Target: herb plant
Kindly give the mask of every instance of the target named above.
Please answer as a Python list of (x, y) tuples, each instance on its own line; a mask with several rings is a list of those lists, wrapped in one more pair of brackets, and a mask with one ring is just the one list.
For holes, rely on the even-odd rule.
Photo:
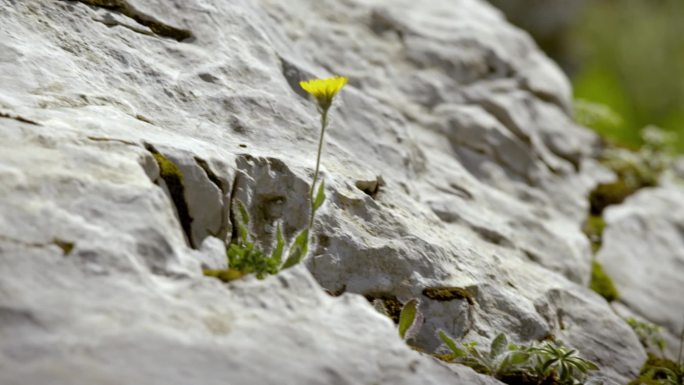
[(568, 385), (583, 384), (589, 371), (598, 370), (597, 365), (590, 361), (579, 357), (575, 351), (550, 342), (544, 342), (537, 345), (527, 346), (510, 343), (504, 334), (499, 334), (492, 342), (489, 350), (478, 349), (475, 342), (458, 344), (441, 329), (437, 334), (452, 353), (450, 360), (470, 367), (480, 373), (492, 376), (504, 382), (514, 384), (543, 385)]
[[(416, 336), (424, 321), (424, 317), (418, 308), (420, 303), (418, 299), (411, 299), (403, 305), (399, 314), (398, 323), (398, 331), (399, 335), (403, 340), (407, 341)], [(374, 299), (372, 303), (373, 307), (380, 313), (390, 318), (392, 318), (382, 299)]]
[(684, 363), (683, 359), (684, 343), (684, 330), (683, 328), (680, 338), (679, 354), (676, 362), (666, 358), (657, 356), (651, 353), (648, 354), (648, 358), (642, 369), (639, 377), (628, 384), (631, 385), (684, 385)]
[(658, 326), (647, 322), (643, 322), (631, 317), (625, 319), (626, 323), (632, 328), (637, 335), (642, 345), (646, 348), (656, 348), (660, 351), (661, 355), (664, 354), (664, 350), (666, 346), (665, 341), (661, 333), (661, 328)]
[(325, 131), (328, 125), (328, 113), (332, 105), (333, 99), (346, 84), (348, 80), (346, 77), (333, 77), (325, 79), (315, 79), (301, 82), (300, 86), (307, 92), (315, 97), (320, 115), (321, 128), (317, 152), (315, 170), (311, 187), (309, 191), (309, 200), (311, 205), (308, 225), (296, 235), (293, 242), (288, 248), (287, 259), (282, 263), (285, 244), (280, 224), (277, 225), (275, 244), (271, 255), (267, 255), (255, 247), (249, 232), (249, 215), (243, 203), (236, 199), (234, 203), (237, 208), (236, 218), (238, 235), (227, 247), (228, 263), (228, 269), (218, 270), (204, 270), (205, 275), (215, 277), (224, 281), (231, 281), (253, 273), (257, 278), (262, 279), (269, 275), (276, 274), (281, 270), (291, 267), (299, 263), (307, 254), (309, 243), (309, 237), (316, 212), (323, 204), (325, 200), (324, 181), (317, 185)]

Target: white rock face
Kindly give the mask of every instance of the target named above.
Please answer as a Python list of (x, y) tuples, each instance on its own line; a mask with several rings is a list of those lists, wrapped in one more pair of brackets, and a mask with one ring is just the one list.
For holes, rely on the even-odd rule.
[(684, 189), (676, 185), (667, 187), (642, 190), (630, 198), (622, 205), (609, 208), (604, 216), (608, 226), (603, 236), (603, 245), (598, 256), (606, 271), (613, 279), (620, 294), (620, 299), (635, 316), (649, 321), (663, 327), (671, 356), (676, 358), (679, 347), (679, 337), (684, 327), (684, 274), (684, 206)]
[[(600, 173), (591, 156), (597, 138), (568, 118), (571, 91), (563, 74), (539, 52), (528, 36), (506, 24), (501, 15), (482, 1), (257, 0), (82, 0), (78, 1), (0, 0), (0, 347), (0, 380), (3, 384), (214, 383), (250, 384), (494, 384), (498, 382), (459, 365), (446, 365), (410, 349), (397, 337), (395, 328), (359, 295), (420, 298), (426, 321), (415, 343), (427, 353), (442, 349), (434, 331), (442, 328), (455, 337), (486, 342), (502, 330), (519, 343), (555, 336), (597, 362), (607, 383), (624, 384), (637, 373), (646, 355), (633, 333), (602, 298), (585, 288), (589, 278), (591, 257), (588, 239), (579, 231), (587, 209), (586, 197)], [(202, 276), (201, 267), (222, 267), (222, 247), (232, 235), (230, 201), (237, 196), (248, 205), (257, 237), (266, 249), (280, 219), (289, 238), (305, 225), (318, 131), (316, 109), (297, 86), (299, 80), (331, 74), (349, 75), (351, 81), (335, 102), (322, 167), (328, 198), (316, 220), (314, 254), (299, 267), (262, 281), (250, 278), (226, 285)], [(470, 296), (443, 300), (429, 298), (425, 288), (462, 287)], [(177, 166), (182, 177), (170, 177), (159, 156)], [(323, 291), (347, 294), (332, 298)]]

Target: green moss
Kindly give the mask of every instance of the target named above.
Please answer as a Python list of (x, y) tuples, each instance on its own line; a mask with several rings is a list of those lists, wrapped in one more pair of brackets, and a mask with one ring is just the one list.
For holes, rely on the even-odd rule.
[(602, 216), (598, 215), (590, 215), (587, 219), (583, 228), (583, 231), (587, 236), (591, 242), (592, 250), (595, 254), (600, 248), (602, 243), (602, 235), (605, 228), (605, 221)]
[(430, 288), (425, 288), (422, 292), (423, 295), (430, 299), (438, 301), (465, 300), (472, 306), (475, 302), (473, 296), (469, 293), (467, 289), (459, 287), (432, 287)]
[(610, 183), (598, 185), (591, 193), (589, 197), (592, 215), (600, 216), (604, 209), (608, 206), (622, 203), (626, 198), (638, 190), (642, 186), (632, 184), (623, 179), (618, 179), (617, 181)]
[(395, 324), (399, 323), (400, 316), (403, 305), (397, 298), (395, 295), (388, 293), (372, 293), (370, 294), (365, 294), (364, 296), (368, 301), (372, 303), (376, 300), (381, 300), (384, 306), (388, 316), (392, 319)]
[(667, 345), (662, 335), (660, 327), (654, 324), (643, 321), (640, 321), (632, 317), (629, 317), (624, 319), (627, 324), (632, 328), (638, 337), (641, 343), (646, 349), (653, 348), (658, 348), (662, 353)]
[(639, 377), (631, 381), (628, 385), (657, 385), (666, 384), (665, 380), (668, 378), (667, 374), (665, 370), (669, 370), (674, 374), (682, 373), (682, 368), (674, 361), (667, 358), (661, 357), (649, 352), (647, 359), (641, 369)]
[(455, 354), (451, 353), (447, 353), (441, 354), (443, 353), (435, 353), (430, 355), (439, 360), (450, 363), (454, 361), (457, 357)]
[(626, 198), (642, 188), (656, 186), (660, 176), (666, 168), (667, 158), (663, 153), (659, 153), (652, 150), (640, 150), (634, 151), (623, 148), (612, 147), (605, 150), (602, 156), (602, 164), (614, 172), (618, 178), (613, 182), (600, 184), (591, 193), (589, 197), (592, 215), (600, 215), (607, 206), (623, 203)]
[(679, 366), (676, 362), (670, 359), (658, 356), (652, 353), (648, 353), (648, 357), (642, 369), (642, 374), (645, 370), (652, 368), (664, 368), (669, 369), (676, 372)]
[(59, 239), (55, 239), (54, 238), (53, 243), (54, 244), (62, 249), (64, 255), (69, 255), (75, 246), (76, 245), (72, 242), (66, 241)]
[(605, 272), (602, 266), (598, 261), (594, 260), (592, 263), (592, 272), (590, 286), (591, 289), (603, 297), (608, 301), (611, 302), (619, 298), (619, 293), (612, 280)]
[(203, 271), (205, 276), (212, 277), (216, 278), (224, 282), (229, 282), (240, 278), (246, 275), (238, 270), (229, 268), (230, 269), (206, 269)]

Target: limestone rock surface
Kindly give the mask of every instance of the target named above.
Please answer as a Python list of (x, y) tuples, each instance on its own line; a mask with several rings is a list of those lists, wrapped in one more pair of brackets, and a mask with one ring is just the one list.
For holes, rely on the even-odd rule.
[[(414, 343), (428, 354), (445, 350), (434, 333), (441, 328), (456, 338), (484, 343), (503, 331), (518, 343), (556, 337), (599, 364), (606, 384), (624, 384), (637, 374), (646, 354), (632, 331), (601, 297), (587, 289), (592, 257), (588, 240), (580, 230), (588, 209), (587, 196), (602, 171), (593, 158), (598, 138), (569, 118), (571, 92), (567, 79), (524, 33), (507, 24), (499, 12), (480, 0), (232, 0), (82, 0), (76, 1), (0, 0), (0, 349), (0, 381), (4, 384), (212, 383), (251, 384), (497, 384), (496, 380), (414, 351), (399, 339), (394, 326), (359, 295), (419, 298), (426, 321)], [(226, 266), (222, 245), (232, 238), (231, 200), (245, 201), (253, 219), (253, 231), (266, 249), (280, 220), (288, 238), (305, 225), (318, 131), (315, 107), (298, 86), (300, 80), (334, 74), (347, 75), (351, 81), (335, 101), (321, 169), (328, 198), (315, 221), (313, 253), (302, 265), (260, 282), (252, 277), (226, 285), (202, 275), (202, 268)], [(444, 299), (429, 298), (429, 289), (457, 288), (469, 295)]]
[(609, 209), (605, 215), (607, 226), (602, 247), (598, 256), (606, 271), (613, 279), (620, 294), (620, 299), (627, 309), (626, 314), (662, 326), (671, 357), (677, 357), (679, 346), (679, 337), (684, 327), (684, 266), (684, 190), (680, 184), (669, 186), (642, 190), (627, 200), (624, 204)]

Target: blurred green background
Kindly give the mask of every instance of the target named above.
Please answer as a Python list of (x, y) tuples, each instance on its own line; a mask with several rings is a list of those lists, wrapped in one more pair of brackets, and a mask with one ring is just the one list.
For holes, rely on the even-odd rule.
[(602, 104), (622, 118), (598, 124), (593, 127), (611, 141), (625, 146), (634, 147), (641, 145), (640, 130), (645, 126), (656, 125), (674, 134), (674, 151), (684, 154), (684, 0), (489, 0), (501, 9), (511, 21), (531, 33), (540, 46), (559, 63), (572, 80), (576, 99)]

